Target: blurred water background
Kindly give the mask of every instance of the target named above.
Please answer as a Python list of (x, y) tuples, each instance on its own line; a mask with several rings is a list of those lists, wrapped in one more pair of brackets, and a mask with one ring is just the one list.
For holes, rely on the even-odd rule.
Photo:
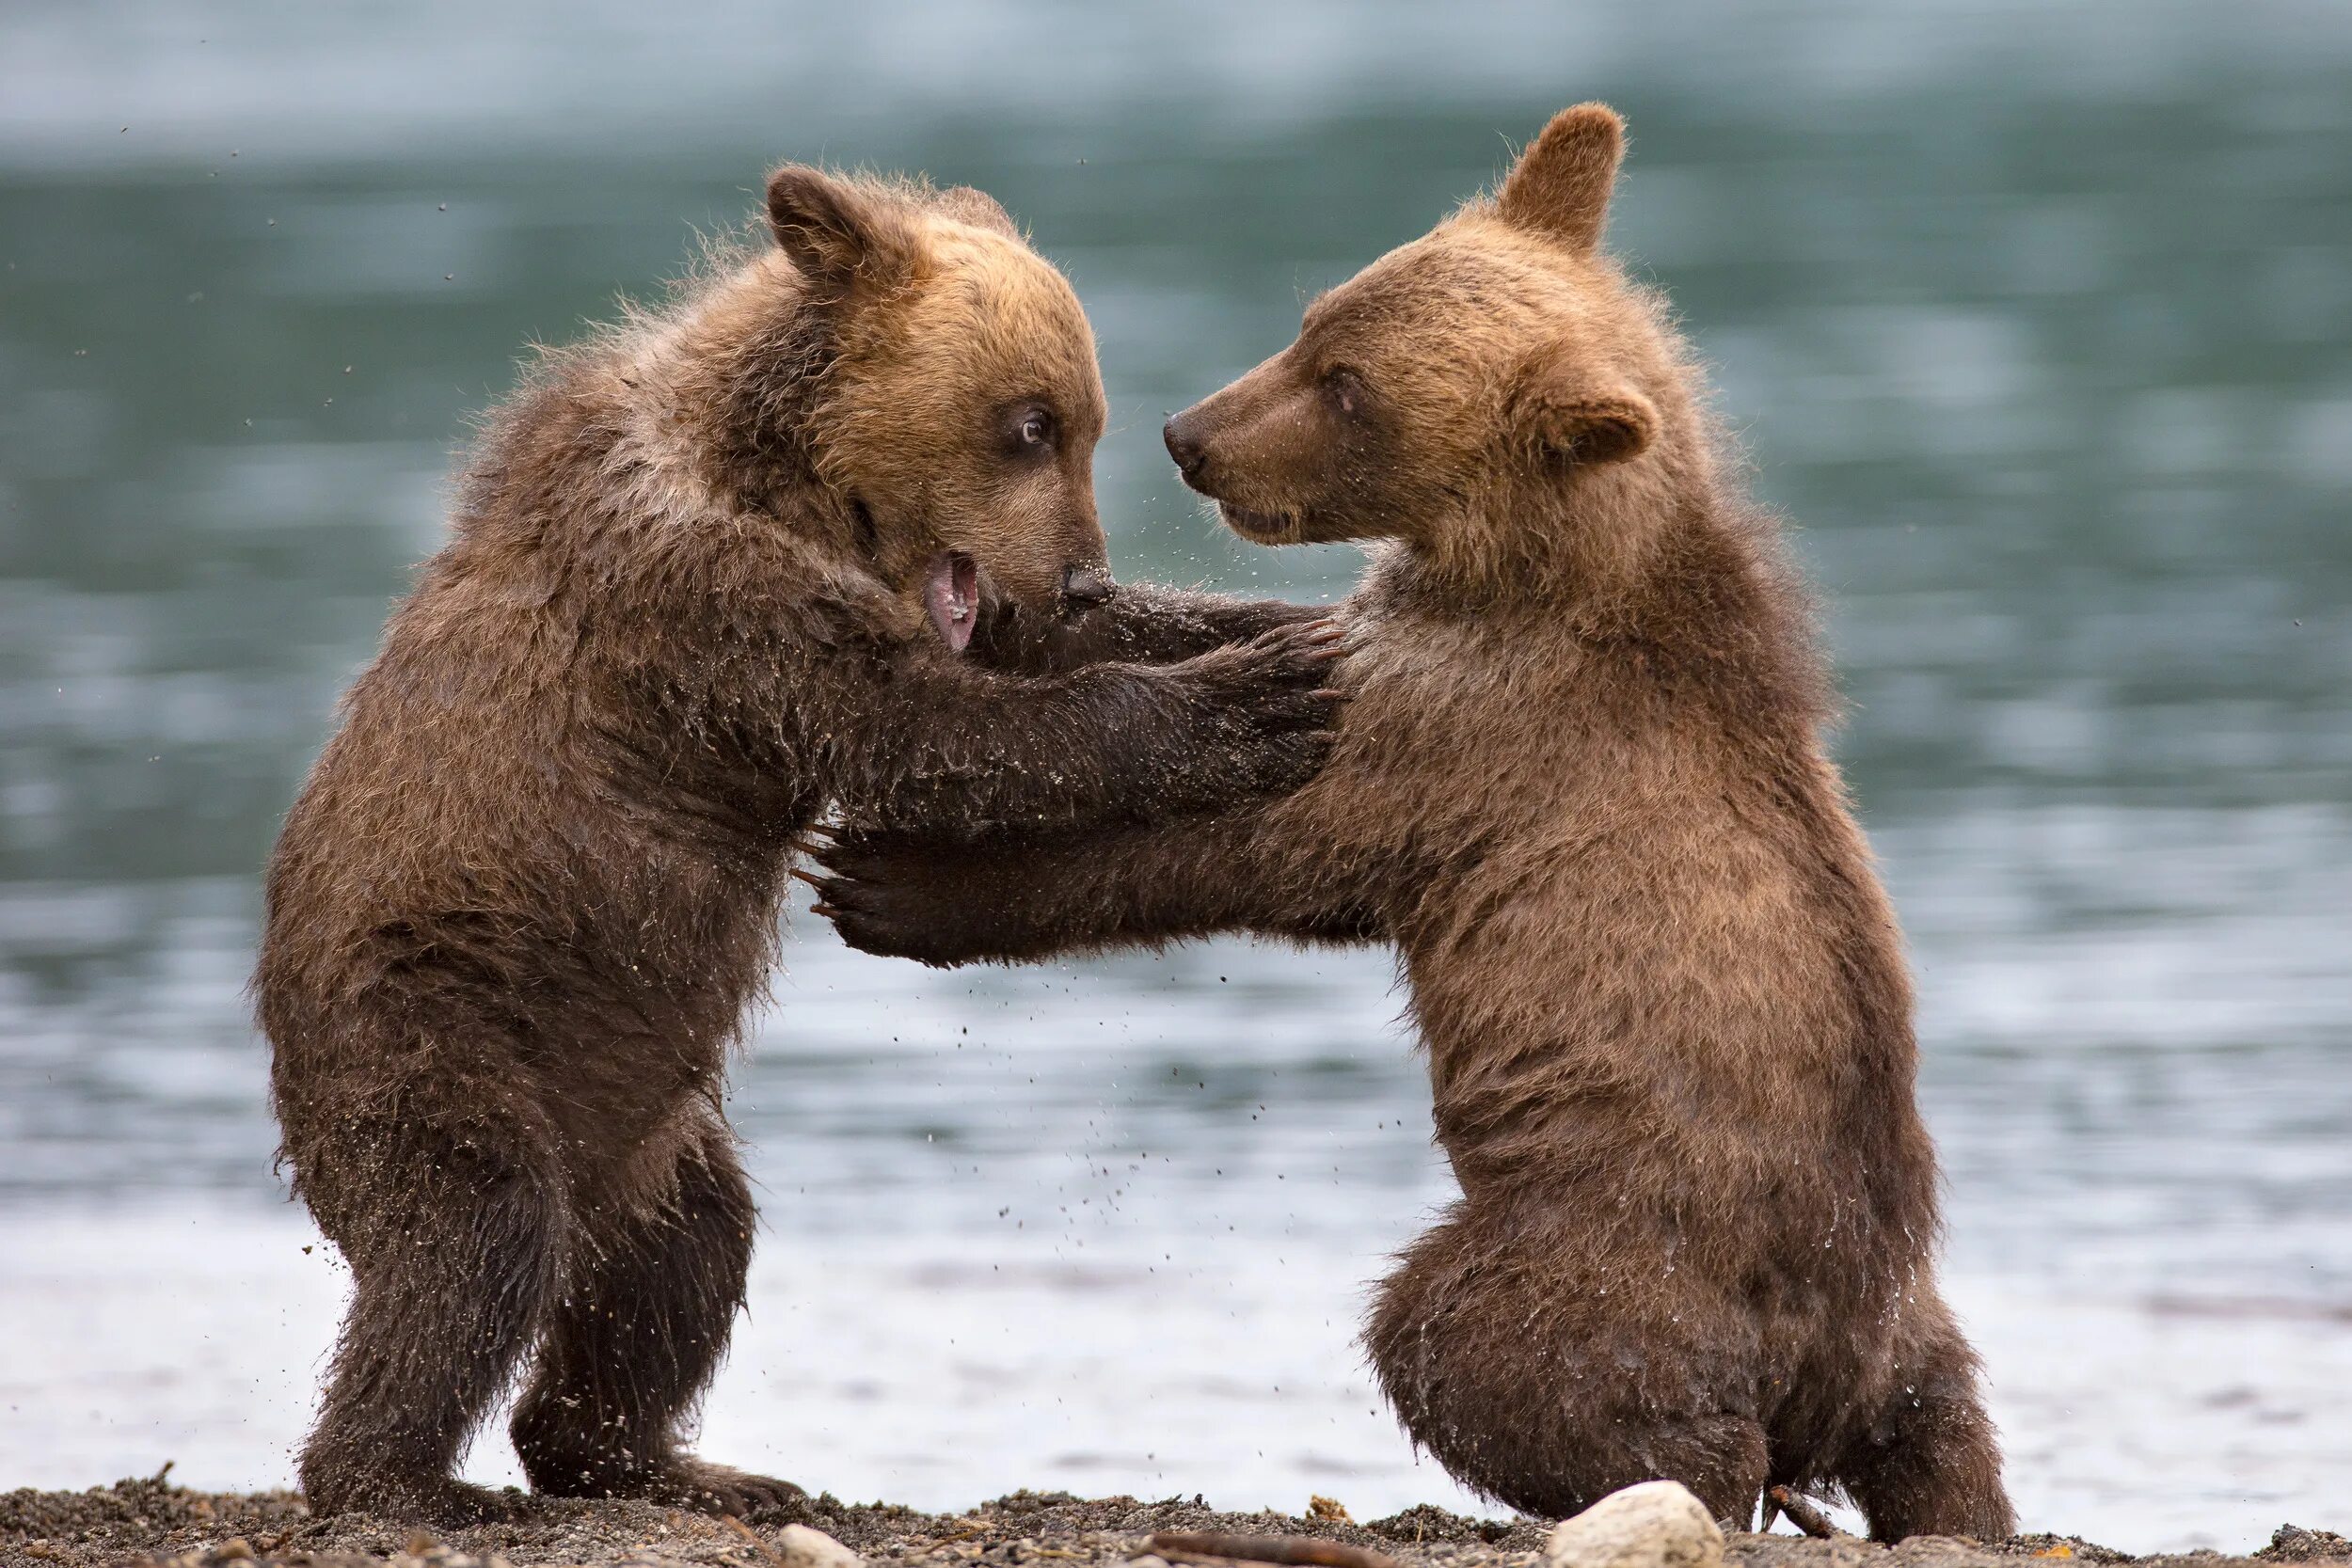
[[(530, 340), (564, 341), (748, 214), (764, 167), (787, 156), (922, 169), (996, 193), (1069, 271), (1096, 323), (1116, 415), (1099, 471), (1122, 572), (1324, 598), (1344, 591), (1352, 555), (1251, 551), (1198, 515), (1159, 452), (1159, 420), (1288, 341), (1301, 303), (1480, 187), (1562, 103), (1606, 96), (1635, 131), (1615, 238), (1675, 294), (1819, 583), (1854, 713), (1838, 744), (1908, 924), (1922, 984), (1926, 1099), (1950, 1176), (1950, 1286), (1985, 1351), (2025, 1522), (2135, 1547), (2254, 1544), (2280, 1519), (2352, 1530), (2352, 14), (2339, 1), (1680, 0), (1662, 5), (667, 6), (146, 4), (0, 7), (0, 1482), (80, 1487), (162, 1464), (199, 1485), (284, 1484), (341, 1280), (273, 1177), (261, 1048), (245, 1006), (261, 859), (390, 596), (437, 541), (451, 459)], [(1384, 954), (1306, 957), (1237, 943), (1075, 967), (948, 977), (847, 953), (803, 914), (733, 1102), (766, 1196), (755, 1307), (706, 1420), (710, 1450), (845, 1494), (949, 1507), (1025, 1484), (1301, 1509), (1312, 1489), (1370, 1514), (1463, 1497), (1393, 1431), (1351, 1344), (1362, 1286), (1448, 1189)], [(515, 1475), (496, 1440), (474, 1472)]]

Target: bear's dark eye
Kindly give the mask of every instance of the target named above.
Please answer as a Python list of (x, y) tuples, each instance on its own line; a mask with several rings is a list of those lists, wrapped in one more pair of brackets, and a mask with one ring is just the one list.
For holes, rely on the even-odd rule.
[(1005, 440), (1009, 453), (1016, 457), (1035, 457), (1050, 451), (1057, 439), (1057, 422), (1051, 409), (1033, 404), (1018, 405), (1010, 411), (1006, 420)]

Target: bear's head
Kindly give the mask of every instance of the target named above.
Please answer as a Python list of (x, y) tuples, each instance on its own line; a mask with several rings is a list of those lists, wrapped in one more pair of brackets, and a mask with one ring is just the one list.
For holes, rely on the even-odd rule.
[(1562, 111), (1522, 155), (1494, 198), (1478, 200), (1311, 302), (1293, 345), (1167, 423), (1166, 440), (1188, 484), (1216, 501), (1229, 527), (1267, 545), (1395, 538), (1490, 579), (1564, 561), (1582, 568), (1634, 543), (1621, 533), (1705, 451), (1693, 439), (1690, 372), (1658, 299), (1629, 281), (1599, 246), (1623, 149), (1623, 121), (1606, 106), (1589, 103)]
[(1109, 596), (1112, 583), (1092, 487), (1091, 456), (1106, 421), (1091, 329), (1066, 278), (1027, 245), (1002, 207), (980, 191), (848, 176), (790, 165), (770, 178), (765, 213), (777, 248), (754, 265), (757, 286), (738, 297), (767, 319), (733, 330), (746, 351), (736, 384), (737, 427), (792, 449), (845, 526), (846, 542), (896, 591), (918, 598), (950, 648), (964, 648), (985, 598), (1005, 598), (1043, 614), (1073, 614)]

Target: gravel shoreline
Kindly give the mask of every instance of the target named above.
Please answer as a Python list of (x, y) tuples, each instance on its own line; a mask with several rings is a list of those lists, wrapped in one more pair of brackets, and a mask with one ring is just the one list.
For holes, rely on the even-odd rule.
[[(354, 1514), (314, 1521), (295, 1493), (202, 1494), (151, 1477), (77, 1493), (22, 1490), (0, 1496), (0, 1564), (8, 1568), (112, 1568), (119, 1564), (173, 1563), (178, 1568), (241, 1568), (279, 1563), (332, 1568), (532, 1568), (566, 1563), (605, 1568), (793, 1568), (784, 1528), (803, 1523), (832, 1535), (878, 1568), (1168, 1568), (1145, 1540), (1159, 1529), (1314, 1537), (1387, 1553), (1404, 1568), (1543, 1568), (1547, 1524), (1476, 1520), (1425, 1506), (1359, 1525), (1319, 1503), (1316, 1517), (1221, 1513), (1191, 1500), (1080, 1499), (1064, 1493), (1015, 1493), (960, 1514), (933, 1515), (882, 1504), (845, 1504), (824, 1496), (738, 1522), (644, 1503), (526, 1499), (513, 1521), (438, 1532)], [(1891, 1548), (1845, 1538), (1819, 1541), (1789, 1534), (1731, 1534), (1725, 1554), (1731, 1568), (2020, 1568), (2020, 1559), (2206, 1568), (2240, 1563), (2352, 1562), (2352, 1540), (2281, 1525), (2270, 1544), (2244, 1558), (2209, 1552), (2137, 1558), (2068, 1536), (2026, 1535), (1990, 1544), (1923, 1536)]]

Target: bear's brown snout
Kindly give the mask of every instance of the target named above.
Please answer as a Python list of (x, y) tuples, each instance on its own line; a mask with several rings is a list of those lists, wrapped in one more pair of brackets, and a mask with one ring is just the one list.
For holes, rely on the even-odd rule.
[[(1284, 519), (1243, 503), (1234, 491), (1247, 485), (1237, 485), (1232, 448), (1241, 444), (1247, 461), (1248, 443), (1236, 440), (1229, 412), (1216, 407), (1228, 395), (1222, 392), (1170, 418), (1164, 427), (1164, 440), (1185, 485), (1216, 504), (1225, 522), (1247, 537), (1263, 540), (1283, 530)], [(1227, 449), (1220, 454), (1212, 455), (1213, 443)]]
[(1313, 514), (1331, 488), (1336, 435), (1313, 386), (1301, 378), (1299, 355), (1286, 350), (1216, 393), (1168, 420), (1163, 436), (1187, 487), (1216, 502), (1226, 524), (1255, 543), (1301, 542), (1319, 537)]
[(1170, 417), (1166, 422), (1163, 434), (1166, 447), (1187, 484), (1192, 484), (1206, 460), (1206, 435), (1200, 404)]

